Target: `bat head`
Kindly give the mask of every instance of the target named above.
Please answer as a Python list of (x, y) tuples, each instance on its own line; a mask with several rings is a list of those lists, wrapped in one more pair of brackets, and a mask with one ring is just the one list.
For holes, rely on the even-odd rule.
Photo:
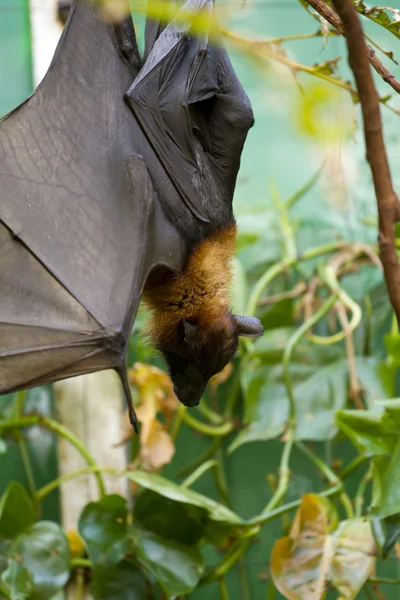
[(263, 328), (260, 321), (253, 317), (241, 317), (227, 311), (222, 317), (214, 322), (191, 321), (182, 319), (178, 326), (178, 341), (173, 350), (161, 350), (167, 362), (175, 393), (182, 404), (190, 407), (198, 405), (210, 378), (224, 368), (233, 357), (237, 350), (239, 341), (239, 336), (256, 337), (263, 334)]

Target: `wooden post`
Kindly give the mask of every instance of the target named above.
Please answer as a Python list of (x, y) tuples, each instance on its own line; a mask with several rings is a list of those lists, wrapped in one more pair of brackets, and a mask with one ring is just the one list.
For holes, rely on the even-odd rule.
[[(123, 471), (126, 465), (126, 457), (124, 447), (113, 447), (119, 439), (122, 414), (122, 401), (120, 380), (112, 370), (88, 375), (56, 383), (54, 387), (57, 405), (57, 417), (60, 423), (72, 431), (84, 444), (99, 466), (104, 466)], [(88, 502), (98, 500), (99, 496), (95, 478), (92, 474), (79, 477), (63, 484), (60, 489), (62, 522), (64, 530), (76, 530), (79, 517), (82, 509)], [(64, 438), (58, 437), (59, 476), (63, 476), (86, 467), (85, 459)], [(126, 496), (128, 490), (126, 479), (103, 473), (107, 493), (115, 493)], [(71, 600), (76, 599), (75, 584), (71, 584), (67, 598)]]

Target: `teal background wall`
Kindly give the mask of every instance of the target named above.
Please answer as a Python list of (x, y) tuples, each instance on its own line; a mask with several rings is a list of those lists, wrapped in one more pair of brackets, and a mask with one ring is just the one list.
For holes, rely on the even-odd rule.
[(21, 102), (31, 93), (33, 84), (30, 27), (28, 5), (30, 0), (0, 0), (0, 115), (3, 115), (13, 107)]

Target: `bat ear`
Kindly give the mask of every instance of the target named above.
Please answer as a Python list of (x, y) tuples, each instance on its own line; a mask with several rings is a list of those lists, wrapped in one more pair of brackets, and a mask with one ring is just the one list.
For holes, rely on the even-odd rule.
[(196, 340), (198, 332), (198, 326), (186, 320), (183, 320), (184, 330), (184, 340), (187, 344), (191, 344), (192, 343)]
[(233, 315), (234, 320), (237, 326), (239, 336), (248, 337), (258, 337), (263, 335), (264, 329), (259, 319), (252, 317)]

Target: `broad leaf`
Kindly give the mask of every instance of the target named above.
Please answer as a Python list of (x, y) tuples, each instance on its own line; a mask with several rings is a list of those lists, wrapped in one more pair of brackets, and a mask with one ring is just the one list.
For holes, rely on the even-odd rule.
[(36, 521), (37, 517), (36, 511), (32, 501), (25, 489), (19, 482), (10, 482), (7, 487), (0, 501), (0, 537), (11, 539), (15, 537), (27, 529)]
[(380, 477), (380, 484), (381, 488), (380, 501), (378, 506), (376, 506), (375, 513), (382, 518), (391, 516), (400, 513), (400, 438), (394, 448), (387, 466), (387, 467), (382, 476), (382, 468), (379, 473)]
[(153, 575), (168, 596), (173, 597), (188, 593), (196, 588), (204, 569), (202, 556), (196, 548), (178, 544), (149, 532), (134, 530), (133, 535), (135, 553), (137, 558), (146, 570)]
[(107, 578), (100, 593), (96, 593), (96, 598), (100, 600), (147, 600), (148, 596), (147, 583), (145, 577), (135, 565), (125, 560), (109, 569)]
[(94, 564), (107, 565), (112, 565), (121, 561), (127, 553), (129, 548), (129, 544), (127, 538), (127, 515), (128, 513), (125, 499), (118, 495), (107, 495), (97, 502), (89, 503), (84, 509), (80, 517), (78, 526), (80, 535), (84, 541), (87, 547), (89, 555)]
[(195, 545), (202, 537), (209, 519), (208, 511), (192, 504), (183, 504), (154, 492), (150, 490), (146, 490), (137, 497), (135, 502), (133, 515), (135, 524), (138, 524), (142, 528), (168, 539), (187, 545)]
[(33, 579), (32, 575), (24, 566), (13, 560), (11, 560), (6, 571), (3, 572), (1, 579), (5, 586), (11, 599), (12, 600), (24, 600), (30, 597), (30, 595), (33, 589)]
[(375, 566), (375, 544), (370, 523), (361, 518), (343, 521), (332, 535), (329, 531), (329, 507), (325, 501), (313, 494), (303, 496), (300, 508), (297, 512), (289, 535), (276, 541), (271, 553), (271, 573), (276, 587), (288, 600), (321, 600), (325, 597), (327, 585), (331, 584), (340, 594), (342, 599), (353, 600), (372, 572)]
[(33, 592), (28, 600), (49, 600), (65, 585), (69, 578), (70, 556), (68, 542), (59, 525), (52, 522), (42, 521), (37, 523), (26, 533), (20, 535), (12, 544), (9, 551), (9, 556), (18, 562), (22, 560), (22, 564), (33, 575)]
[(341, 430), (346, 434), (355, 446), (360, 454), (369, 456), (382, 455), (390, 455), (395, 447), (398, 436), (395, 423), (386, 413), (382, 415), (380, 412), (367, 410), (363, 411), (355, 410), (348, 410), (344, 411), (339, 411), (336, 416), (336, 421)]
[(160, 495), (180, 503), (192, 505), (206, 510), (210, 520), (222, 523), (237, 525), (244, 524), (239, 516), (229, 509), (205, 496), (191, 490), (182, 487), (160, 476), (153, 474), (149, 474), (141, 471), (127, 473), (127, 477), (139, 485)]
[(325, 581), (328, 565), (324, 558), (324, 554), (330, 551), (325, 545), (328, 533), (328, 511), (324, 500), (313, 494), (303, 495), (301, 505), (297, 513), (289, 535), (277, 540), (273, 547), (271, 555), (271, 572), (275, 585), (281, 594), (290, 600), (320, 600), (324, 595)]

